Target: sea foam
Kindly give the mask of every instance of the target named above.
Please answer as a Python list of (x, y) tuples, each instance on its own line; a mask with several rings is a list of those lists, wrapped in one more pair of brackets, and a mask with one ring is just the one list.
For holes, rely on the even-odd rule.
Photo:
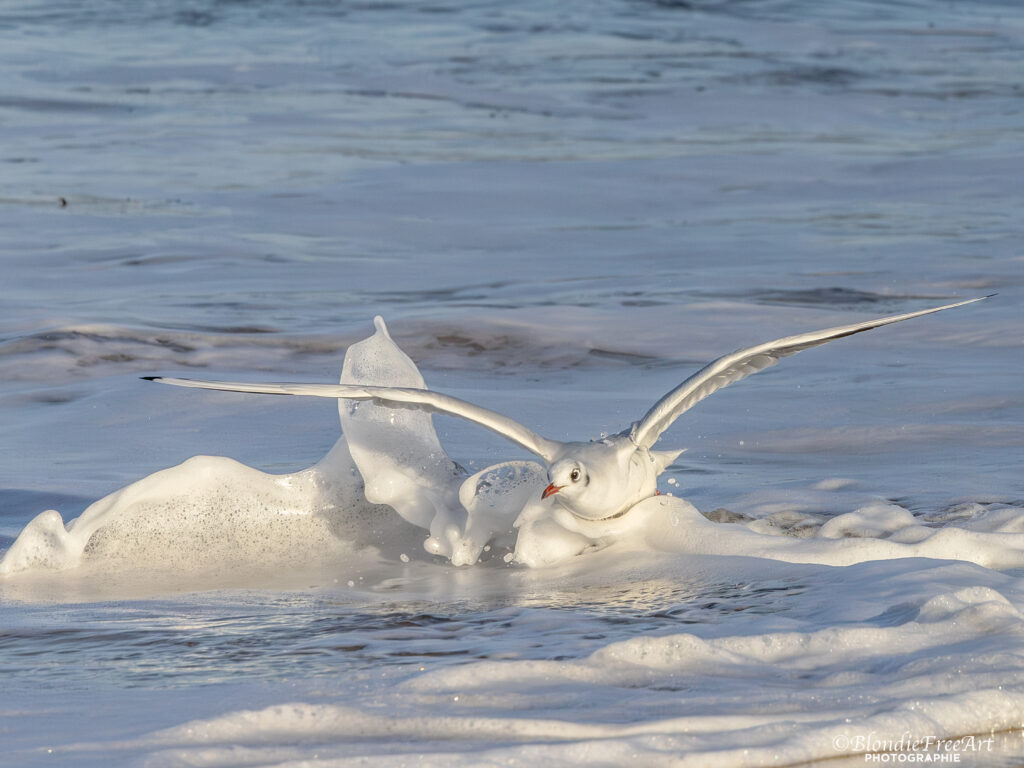
[[(682, 498), (667, 495), (648, 498), (617, 518), (597, 522), (576, 518), (553, 499), (540, 499), (547, 473), (536, 461), (501, 462), (470, 475), (445, 453), (428, 413), (393, 409), (367, 402), (338, 401), (343, 435), (325, 458), (309, 469), (286, 475), (266, 474), (225, 457), (199, 457), (149, 476), (94, 503), (66, 526), (56, 510), (46, 510), (29, 523), (0, 561), (0, 574), (68, 570), (87, 564), (102, 571), (135, 568), (204, 573), (207, 577), (251, 567), (293, 570), (350, 557), (354, 551), (369, 551), (388, 560), (419, 550), (421, 559), (438, 556), (460, 566), (474, 565), (486, 553), (529, 568), (552, 566), (587, 552), (613, 547), (621, 551), (640, 548), (686, 555), (732, 555), (841, 566), (870, 560), (921, 557), (961, 560), (1001, 569), (1024, 566), (1024, 510), (1009, 504), (941, 518), (920, 518), (892, 502), (870, 504), (829, 518), (805, 517), (802, 525), (780, 530), (769, 518), (721, 517), (715, 523)], [(393, 341), (380, 317), (373, 336), (348, 348), (340, 382), (424, 388), (425, 382), (413, 361)]]

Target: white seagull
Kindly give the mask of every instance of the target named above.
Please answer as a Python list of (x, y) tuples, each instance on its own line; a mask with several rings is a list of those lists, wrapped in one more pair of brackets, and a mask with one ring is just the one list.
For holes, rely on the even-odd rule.
[(511, 418), (452, 396), (426, 389), (335, 384), (287, 383), (253, 383), (197, 380), (156, 376), (142, 378), (176, 386), (250, 393), (311, 396), (370, 401), (385, 407), (412, 409), (460, 417), (487, 428), (542, 458), (546, 462), (549, 482), (541, 498), (553, 497), (574, 515), (587, 520), (604, 520), (622, 515), (637, 502), (657, 494), (656, 479), (683, 451), (656, 451), (651, 449), (666, 429), (682, 414), (713, 392), (775, 364), (782, 358), (834, 340), (876, 328), (990, 298), (986, 296), (917, 311), (795, 335), (731, 352), (706, 365), (656, 402), (640, 420), (618, 434), (588, 442), (561, 442), (541, 436)]

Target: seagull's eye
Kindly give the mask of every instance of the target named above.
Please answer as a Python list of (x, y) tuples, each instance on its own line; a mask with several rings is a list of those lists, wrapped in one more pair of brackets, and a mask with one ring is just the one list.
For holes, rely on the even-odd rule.
[(577, 482), (580, 478), (580, 472), (579, 468), (574, 468), (570, 474), (570, 480), (573, 482)]

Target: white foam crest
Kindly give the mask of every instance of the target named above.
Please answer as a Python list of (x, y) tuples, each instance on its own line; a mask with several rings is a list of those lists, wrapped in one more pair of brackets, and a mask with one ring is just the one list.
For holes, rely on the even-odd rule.
[[(547, 475), (538, 463), (522, 461), (499, 463), (470, 476), (446, 455), (427, 413), (342, 401), (338, 408), (345, 435), (326, 458), (310, 469), (289, 475), (269, 475), (222, 457), (196, 457), (179, 466), (156, 473), (98, 501), (66, 526), (56, 510), (45, 511), (28, 524), (0, 562), (0, 574), (75, 568), (88, 560), (113, 570), (129, 566), (198, 571), (325, 559), (340, 545), (373, 546), (393, 556), (410, 550), (417, 528), (426, 531), (425, 551), (448, 558), (454, 565), (473, 565), (492, 544), (496, 554), (513, 549), (506, 559), (532, 568), (556, 565), (589, 551), (615, 546), (621, 551), (643, 548), (683, 555), (733, 555), (843, 566), (868, 560), (919, 557), (965, 560), (998, 569), (1024, 566), (1024, 509), (962, 506), (938, 518), (918, 518), (894, 503), (872, 503), (828, 519), (780, 502), (762, 518), (726, 517), (730, 522), (712, 522), (683, 499), (663, 496), (646, 499), (619, 517), (595, 522), (576, 518), (555, 501), (538, 497)], [(379, 317), (373, 336), (348, 348), (341, 382), (421, 388), (426, 385), (414, 362), (393, 342)], [(848, 483), (827, 483), (813, 492), (820, 496), (841, 491)], [(388, 508), (412, 525), (404, 525)]]
[[(663, 740), (659, 746), (674, 750), (683, 765), (752, 765), (832, 758), (871, 750), (852, 748), (857, 738), (873, 734), (877, 741), (897, 743), (907, 732), (917, 738), (945, 739), (1018, 727), (1024, 712), (1024, 663), (1019, 655), (1002, 650), (1022, 646), (1021, 614), (998, 590), (977, 586), (934, 595), (908, 612), (902, 603), (892, 611), (915, 617), (894, 626), (837, 620), (842, 609), (831, 612), (836, 625), (810, 632), (767, 632), (704, 638), (689, 634), (634, 638), (609, 645), (578, 661), (532, 661), (480, 662), (430, 673), (411, 680), (405, 686), (437, 704), (453, 696), (476, 705), (543, 712), (545, 691), (574, 691), (580, 708), (593, 701), (616, 701), (615, 689), (685, 691), (686, 700), (670, 706), (693, 714), (630, 725), (605, 724), (604, 735), (612, 741), (629, 737), (641, 756), (658, 752), (654, 742), (634, 737), (657, 733)], [(855, 589), (878, 581), (878, 574), (868, 573)], [(605, 707), (590, 717), (610, 717)], [(787, 705), (780, 709), (780, 689)], [(574, 705), (563, 698), (562, 708)]]
[[(514, 544), (513, 521), (545, 474), (536, 462), (506, 462), (480, 471), (470, 477), (446, 455), (426, 413), (342, 402), (338, 405), (345, 434), (327, 456), (312, 468), (288, 475), (269, 475), (224, 457), (195, 457), (178, 466), (157, 472), (94, 503), (66, 526), (57, 510), (44, 511), (28, 524), (0, 562), (0, 574), (69, 570), (91, 562), (105, 569), (146, 568), (202, 573), (230, 573), (242, 566), (268, 567), (326, 561), (339, 555), (343, 546), (374, 546), (394, 557), (419, 549), (408, 540), (414, 526), (430, 531), (424, 546), (428, 552), (445, 556), (458, 565), (473, 565), (492, 542), (509, 548)], [(425, 384), (414, 363), (392, 342), (380, 317), (375, 335), (349, 348), (341, 381), (420, 387)], [(405, 525), (391, 510), (412, 524)]]
[[(858, 755), (872, 748), (858, 746), (858, 739), (894, 746), (907, 738), (935, 741), (1018, 728), (1024, 713), (1024, 656), (1010, 651), (1024, 644), (1020, 613), (999, 590), (979, 585), (931, 594), (921, 585), (896, 584), (899, 597), (912, 600), (868, 621), (842, 621), (844, 607), (830, 610), (831, 627), (799, 631), (739, 631), (712, 638), (683, 633), (657, 637), (640, 636), (607, 645), (581, 659), (562, 661), (481, 661), (410, 675), (397, 687), (390, 681), (345, 704), (301, 700), (188, 721), (128, 741), (70, 745), (59, 752), (75, 755), (93, 750), (147, 755), (147, 765), (203, 765), (292, 764), (354, 765), (369, 758), (388, 766), (415, 756), (418, 765), (468, 765), (591, 760), (690, 766), (742, 766), (786, 764)], [(851, 575), (851, 583), (838, 585), (837, 606), (871, 584), (888, 584), (874, 563)], [(940, 581), (956, 581), (958, 572), (949, 567), (929, 574)], [(975, 742), (970, 758), (992, 756)], [(896, 582), (914, 571), (889, 569)], [(899, 623), (887, 625), (884, 618), (899, 613)]]
[[(430, 549), (450, 555), (454, 541), (465, 526), (465, 512), (458, 503), (457, 487), (465, 473), (447, 456), (437, 437), (429, 414), (412, 410), (389, 409), (369, 403), (339, 400), (339, 412), (343, 431), (349, 439), (352, 455), (364, 478), (367, 498), (374, 502), (391, 506), (406, 520), (431, 532)], [(377, 318), (375, 335), (350, 347), (346, 355), (340, 382), (418, 388), (425, 388), (425, 382), (412, 360), (393, 343), (381, 318)]]
[(396, 538), (407, 526), (388, 509), (365, 502), (360, 478), (342, 438), (322, 461), (307, 470), (285, 475), (267, 474), (224, 457), (196, 456), (177, 466), (157, 472), (94, 503), (65, 526), (57, 510), (44, 511), (28, 524), (0, 562), (0, 574), (59, 571), (85, 566), (108, 572), (140, 569), (179, 574), (195, 573), (197, 579), (236, 574), (239, 569), (292, 569), (335, 561), (356, 549)]
[[(742, 524), (713, 524), (683, 500), (657, 497), (640, 503), (652, 523), (645, 532), (645, 541), (652, 547), (682, 553), (733, 554), (800, 562), (842, 566), (870, 560), (918, 557), (963, 560), (992, 568), (1011, 568), (1024, 566), (1024, 535), (1012, 533), (987, 533), (956, 527), (933, 528), (921, 523), (908, 512), (894, 505), (869, 506), (832, 519), (819, 529), (817, 537), (803, 538), (763, 535)], [(1024, 518), (1024, 510), (1016, 509), (1014, 519)], [(871, 538), (884, 535), (889, 538)]]
[[(509, 462), (489, 467), (467, 478), (466, 472), (449, 458), (439, 442), (429, 414), (411, 410), (392, 409), (365, 402), (339, 401), (340, 418), (354, 460), (365, 481), (366, 497), (373, 503), (390, 505), (407, 521), (430, 531), (424, 546), (428, 552), (449, 558), (456, 565), (474, 564), (486, 546), (498, 537), (508, 539), (514, 521), (533, 489), (546, 474), (536, 462)], [(340, 382), (402, 387), (424, 388), (425, 383), (415, 364), (391, 339), (383, 320), (377, 317), (375, 335), (348, 348)]]
[(934, 527), (895, 504), (872, 504), (833, 518), (821, 525), (820, 520), (801, 513), (792, 522), (798, 529), (787, 537), (775, 522), (766, 526), (764, 519), (745, 522), (713, 522), (682, 498), (660, 495), (640, 502), (619, 518), (607, 521), (584, 521), (551, 506), (528, 507), (520, 519), (520, 531), (515, 550), (515, 561), (534, 567), (555, 565), (584, 551), (614, 546), (624, 550), (640, 547), (683, 555), (734, 555), (840, 566), (872, 560), (920, 557), (961, 560), (999, 569), (1024, 567), (1024, 534), (1016, 532), (1024, 525), (1024, 509), (1006, 508), (985, 516), (978, 523), (978, 530), (958, 526)]
[[(549, 684), (567, 682), (642, 688), (657, 683), (686, 687), (680, 676), (735, 678), (777, 677), (795, 682), (805, 672), (815, 672), (816, 679), (827, 680), (832, 672), (869, 669), (873, 659), (891, 660), (895, 647), (911, 669), (910, 676), (931, 673), (919, 660), (932, 654), (935, 669), (949, 661), (944, 647), (1005, 633), (1015, 637), (1015, 644), (1022, 639), (1021, 614), (1001, 594), (989, 588), (975, 587), (935, 596), (914, 611), (918, 619), (891, 627), (865, 624), (833, 626), (813, 632), (778, 632), (705, 639), (688, 633), (656, 637), (640, 636), (608, 645), (578, 662), (534, 661), (512, 662), (480, 662), (424, 675), (408, 683), (411, 689), (430, 692), (492, 690), (502, 683), (530, 690), (544, 680)], [(1011, 680), (1024, 684), (1024, 666), (1020, 660)], [(892, 662), (894, 683), (900, 664)]]

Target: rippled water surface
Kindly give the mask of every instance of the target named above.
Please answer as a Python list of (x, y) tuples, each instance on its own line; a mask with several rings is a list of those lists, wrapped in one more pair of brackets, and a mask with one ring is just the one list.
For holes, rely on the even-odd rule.
[[(196, 454), (230, 456), (267, 473), (294, 473), (319, 461), (340, 436), (334, 402), (172, 390), (138, 380), (159, 373), (253, 380), (336, 381), (347, 346), (368, 336), (379, 313), (431, 386), (501, 411), (556, 439), (586, 439), (621, 430), (697, 367), (726, 351), (785, 335), (997, 292), (991, 300), (809, 351), (703, 402), (666, 433), (662, 447), (689, 448), (662, 477), (661, 492), (684, 497), (723, 528), (791, 539), (797, 554), (784, 563), (754, 546), (726, 551), (652, 535), (535, 570), (505, 563), (498, 545), (477, 565), (458, 568), (421, 550), (425, 533), (395, 517), (334, 523), (329, 532), (352, 549), (327, 558), (313, 548), (270, 568), (256, 528), (237, 540), (164, 502), (160, 545), (137, 557), (108, 536), (90, 567), (0, 580), (0, 765), (53, 764), (51, 750), (76, 765), (342, 765), (359, 759), (444, 765), (537, 763), (748, 765), (852, 757), (834, 739), (866, 731), (951, 736), (1000, 732), (999, 749), (962, 755), (967, 764), (1010, 764), (1024, 751), (1016, 730), (1024, 720), (1024, 603), (1016, 554), (1024, 522), (1021, 210), (1024, 206), (1024, 14), (1015, 2), (539, 2), (17, 2), (0, 7), (0, 286), (0, 553), (45, 509), (70, 522), (98, 498)], [(472, 425), (436, 418), (443, 448), (470, 472), (524, 454)], [(937, 530), (956, 544), (899, 560), (885, 546)], [(826, 557), (818, 546), (827, 521), (869, 507), (874, 515), (845, 524)], [(840, 556), (844, 539), (879, 541), (871, 556)], [(180, 567), (179, 551), (210, 555), (195, 569)]]

